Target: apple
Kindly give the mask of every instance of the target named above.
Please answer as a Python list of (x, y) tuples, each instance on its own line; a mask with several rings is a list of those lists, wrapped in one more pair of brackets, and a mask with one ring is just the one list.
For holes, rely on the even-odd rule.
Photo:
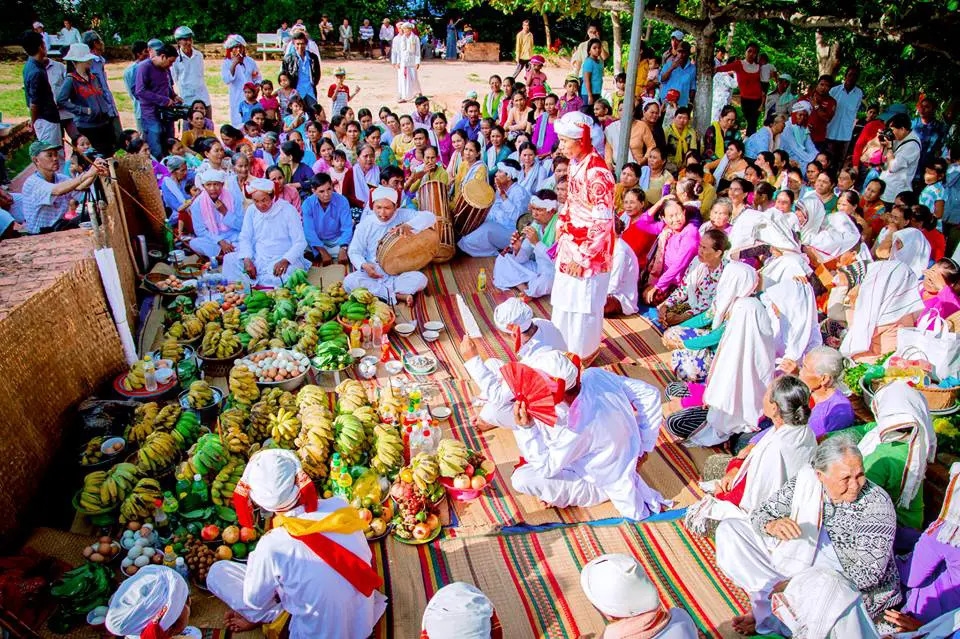
[(254, 528), (248, 527), (242, 527), (239, 532), (240, 536), (240, 540), (244, 543), (249, 543), (256, 540), (258, 536), (257, 532)]
[(390, 490), (390, 494), (394, 499), (401, 500), (404, 496), (404, 487), (400, 483), (396, 483), (391, 486)]
[(477, 490), (484, 488), (486, 486), (487, 482), (485, 478), (481, 476), (474, 476), (471, 480), (471, 488)]
[(388, 502), (383, 504), (381, 518), (386, 521), (393, 519), (394, 512), (392, 503)]
[(370, 522), (370, 531), (373, 536), (378, 536), (383, 534), (386, 530), (386, 524), (383, 519), (378, 518), (374, 519)]
[(201, 538), (205, 541), (212, 541), (216, 539), (220, 536), (220, 529), (215, 525), (211, 524), (206, 526), (202, 528), (201, 533)]
[(231, 545), (239, 541), (240, 537), (240, 531), (238, 527), (234, 525), (232, 525), (225, 528), (222, 532), (222, 537), (225, 544)]
[(427, 519), (425, 523), (429, 527), (431, 531), (435, 530), (440, 527), (440, 522), (439, 517), (435, 514), (430, 514)]
[(418, 523), (413, 527), (412, 534), (415, 539), (420, 540), (426, 539), (432, 532), (431, 528), (425, 523)]
[(225, 545), (220, 545), (216, 551), (216, 555), (217, 559), (222, 560), (230, 560), (233, 556), (233, 551), (229, 546)]
[(468, 477), (472, 477), (475, 473), (475, 470), (473, 465), (469, 464), (468, 463), (464, 470), (464, 474), (468, 476)]
[(491, 460), (487, 459), (482, 462), (481, 467), (485, 472), (488, 475), (492, 474), (496, 469), (496, 464)]
[(454, 477), (453, 484), (454, 488), (459, 489), (469, 489), (471, 486), (471, 481), (470, 477), (465, 474), (461, 474)]
[(369, 525), (373, 518), (373, 513), (367, 508), (362, 508), (357, 511), (359, 517), (365, 522)]

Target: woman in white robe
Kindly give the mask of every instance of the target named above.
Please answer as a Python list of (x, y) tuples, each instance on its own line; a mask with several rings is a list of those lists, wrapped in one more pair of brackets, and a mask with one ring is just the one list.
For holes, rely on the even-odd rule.
[(778, 367), (789, 374), (796, 374), (799, 370), (800, 362), (808, 351), (823, 344), (819, 324), (816, 300), (812, 286), (805, 281), (800, 281), (790, 278), (766, 288), (760, 298), (766, 307), (776, 338), (777, 347), (776, 351)]
[(921, 231), (915, 228), (907, 227), (894, 233), (889, 259), (902, 262), (908, 266), (915, 275), (917, 280), (922, 279), (924, 272), (928, 267), (930, 262), (931, 246)]
[(421, 61), (420, 39), (413, 33), (413, 25), (405, 22), (399, 24), (400, 32), (393, 40), (391, 50), (391, 61), (397, 72), (398, 100), (401, 104), (421, 95), (422, 91), (418, 75)]
[(244, 218), (243, 199), (238, 199), (232, 189), (226, 188), (225, 182), (231, 179), (235, 181), (235, 176), (228, 176), (222, 171), (209, 169), (196, 178), (202, 185), (203, 190), (194, 200), (190, 207), (191, 216), (195, 237), (187, 243), (193, 251), (199, 255), (210, 258), (216, 258), (222, 253), (228, 253), (236, 249)]
[(246, 55), (246, 42), (242, 36), (234, 34), (228, 37), (224, 44), (226, 56), (221, 67), (221, 78), (228, 88), (228, 97), (231, 125), (242, 130), (244, 122), (241, 118), (239, 106), (245, 100), (243, 86), (249, 82), (259, 85), (262, 79), (258, 65), (252, 57)]
[[(834, 259), (851, 250), (861, 241), (861, 234), (859, 229), (853, 221), (845, 212), (835, 212), (825, 216), (820, 229), (816, 233), (807, 234), (804, 245), (817, 250), (817, 259), (821, 262)], [(801, 201), (806, 202), (812, 201), (812, 197)]]
[(632, 249), (622, 238), (618, 237), (614, 245), (613, 262), (607, 294), (606, 314), (620, 314), (627, 316), (636, 314), (639, 310), (638, 304), (639, 298), (638, 282), (640, 274), (640, 267), (636, 254)]

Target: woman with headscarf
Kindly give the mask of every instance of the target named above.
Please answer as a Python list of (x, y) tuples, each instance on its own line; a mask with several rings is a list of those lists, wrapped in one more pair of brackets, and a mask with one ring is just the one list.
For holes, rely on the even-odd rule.
[(889, 259), (899, 261), (907, 265), (918, 279), (922, 278), (930, 262), (931, 246), (919, 228), (907, 227), (894, 232)]
[(248, 83), (259, 85), (262, 79), (258, 65), (254, 59), (246, 55), (246, 41), (241, 35), (231, 34), (224, 43), (225, 58), (221, 66), (221, 79), (227, 85), (231, 125), (241, 130), (244, 124), (240, 112), (240, 105), (244, 100), (244, 86)]
[(847, 332), (840, 347), (841, 353), (859, 362), (871, 363), (883, 355), (896, 350), (897, 328), (914, 326), (918, 314), (924, 309), (914, 273), (903, 263), (893, 260), (866, 263), (862, 283), (851, 288), (847, 295)]
[(767, 309), (776, 340), (776, 352), (778, 368), (790, 374), (796, 374), (799, 370), (802, 359), (808, 351), (822, 344), (822, 337), (820, 332), (815, 294), (812, 287), (808, 282), (790, 278), (768, 287), (763, 292), (760, 298)]
[(189, 243), (190, 248), (199, 255), (217, 260), (236, 250), (244, 218), (244, 211), (241, 197), (231, 189), (225, 188), (225, 182), (234, 176), (228, 176), (222, 171), (208, 169), (198, 175), (202, 191), (194, 200), (190, 207), (190, 214), (195, 236)]
[[(758, 285), (758, 277), (756, 271), (747, 265), (739, 262), (730, 262), (724, 267), (717, 284), (713, 302), (707, 310), (665, 331), (663, 335), (664, 346), (672, 350), (671, 361), (673, 371), (681, 381), (675, 389), (683, 392), (687, 385), (681, 382), (702, 382), (707, 376), (714, 358), (714, 351), (721, 340), (726, 326), (727, 316), (736, 300), (753, 295)], [(671, 384), (667, 390), (668, 394), (675, 385)]]
[(861, 240), (860, 230), (847, 213), (836, 211), (828, 214), (820, 198), (814, 193), (809, 193), (797, 201), (795, 209), (801, 224), (801, 239), (804, 246), (816, 252), (806, 251), (807, 255), (818, 264), (838, 258), (845, 253), (854, 249)]
[(170, 174), (158, 178), (162, 198), (165, 208), (169, 211), (168, 224), (176, 229), (180, 211), (189, 208), (194, 198), (190, 198), (184, 190), (187, 178), (187, 163), (182, 157), (170, 155), (164, 158), (162, 162)]

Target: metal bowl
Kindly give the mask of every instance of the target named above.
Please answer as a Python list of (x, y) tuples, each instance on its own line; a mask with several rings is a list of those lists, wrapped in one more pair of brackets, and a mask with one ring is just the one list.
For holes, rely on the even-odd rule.
[(185, 410), (190, 410), (196, 412), (199, 416), (202, 423), (209, 425), (216, 419), (224, 399), (224, 394), (222, 390), (215, 386), (211, 386), (211, 390), (213, 394), (214, 400), (211, 404), (200, 408), (193, 408), (190, 404), (188, 398), (189, 390), (183, 391), (178, 397), (181, 407)]
[(305, 382), (310, 371), (311, 366), (308, 366), (306, 370), (298, 376), (285, 380), (277, 382), (262, 382), (260, 381), (256, 382), (258, 387), (262, 389), (267, 389), (277, 387), (281, 388), (283, 390), (292, 392), (300, 388)]

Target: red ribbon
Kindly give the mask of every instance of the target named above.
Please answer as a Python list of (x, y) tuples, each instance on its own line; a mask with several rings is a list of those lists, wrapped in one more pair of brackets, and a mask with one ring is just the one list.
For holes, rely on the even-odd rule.
[(383, 579), (373, 568), (370, 564), (322, 533), (314, 533), (298, 537), (291, 534), (292, 537), (306, 544), (314, 553), (354, 587), (360, 593), (368, 597), (384, 583)]

